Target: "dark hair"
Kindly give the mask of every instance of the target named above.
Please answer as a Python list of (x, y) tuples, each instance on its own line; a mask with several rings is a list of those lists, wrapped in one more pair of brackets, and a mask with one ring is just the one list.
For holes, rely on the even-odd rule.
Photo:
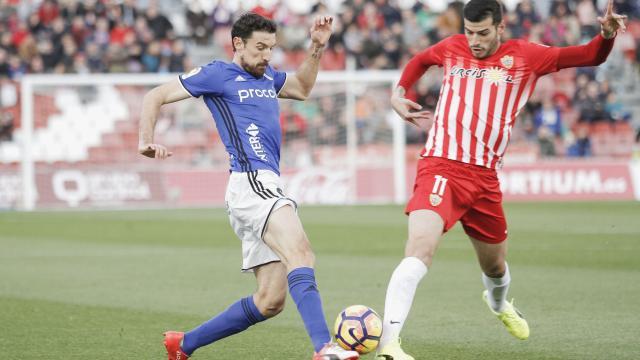
[(233, 38), (240, 37), (244, 42), (251, 37), (254, 31), (260, 31), (270, 33), (275, 33), (277, 29), (275, 22), (260, 15), (252, 12), (247, 12), (239, 17), (234, 23), (232, 27), (231, 33), (233, 50), (235, 51), (235, 47), (233, 44)]
[(493, 18), (492, 24), (495, 25), (499, 24), (502, 20), (503, 9), (501, 3), (496, 0), (471, 0), (464, 6), (463, 15), (466, 20), (473, 22), (479, 22), (484, 20), (489, 17)]

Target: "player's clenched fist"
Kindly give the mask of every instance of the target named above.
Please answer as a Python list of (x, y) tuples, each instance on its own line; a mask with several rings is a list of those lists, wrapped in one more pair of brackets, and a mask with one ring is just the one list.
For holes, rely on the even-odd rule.
[(144, 144), (139, 147), (139, 153), (145, 156), (152, 158), (164, 159), (170, 156), (172, 156), (172, 152), (169, 152), (166, 147), (158, 144)]

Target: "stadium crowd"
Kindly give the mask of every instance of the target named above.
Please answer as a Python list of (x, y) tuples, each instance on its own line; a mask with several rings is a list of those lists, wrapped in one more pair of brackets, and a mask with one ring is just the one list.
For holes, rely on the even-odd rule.
[(137, 7), (135, 1), (86, 1), (44, 0), (22, 12), (21, 1), (3, 0), (0, 5), (0, 75), (16, 79), (27, 73), (104, 73), (141, 72), (180, 72), (189, 66), (183, 40), (176, 38), (171, 23), (153, 2), (144, 10)]
[[(143, 7), (133, 0), (45, 0), (37, 1), (0, 0), (0, 78), (18, 79), (26, 73), (103, 73), (182, 72), (193, 67), (191, 49), (205, 49), (214, 57), (230, 57), (230, 25), (239, 13), (250, 10), (274, 19), (280, 24), (279, 47), (273, 55), (272, 65), (284, 70), (294, 70), (305, 56), (309, 15), (315, 13), (336, 13), (334, 32), (321, 64), (323, 70), (345, 70), (351, 58), (356, 69), (401, 69), (411, 56), (442, 39), (463, 30), (462, 12), (463, 2), (454, 0), (443, 8), (434, 7), (435, 1), (355, 0), (331, 1), (310, 1), (313, 5), (300, 10), (287, 1), (256, 2), (183, 0), (185, 29), (177, 32), (169, 14), (163, 14), (156, 2), (150, 1)], [(522, 117), (519, 137), (539, 144), (540, 154), (552, 156), (557, 153), (579, 156), (590, 155), (589, 132), (575, 127), (575, 123), (628, 122), (633, 114), (618, 97), (622, 87), (603, 80), (602, 69), (586, 68), (570, 72), (552, 89), (541, 84), (541, 95), (532, 99)], [(600, 31), (596, 18), (603, 8), (603, 1), (591, 0), (506, 0), (506, 38), (519, 38), (554, 46), (567, 46), (586, 42)], [(337, 117), (326, 111), (312, 118), (308, 117), (309, 109), (296, 111), (285, 107), (282, 118), (284, 134), (293, 139), (309, 134), (313, 143), (344, 143), (345, 124)], [(615, 0), (616, 12), (629, 15), (628, 32), (617, 37), (616, 51), (623, 55), (624, 66), (637, 72), (640, 64), (640, 5), (635, 0)], [(431, 80), (418, 85), (410, 96), (429, 107), (435, 107), (439, 82)], [(380, 111), (368, 111), (367, 106), (377, 104), (365, 95), (358, 102), (361, 127), (366, 128), (371, 121), (366, 115), (379, 116)], [(409, 127), (408, 141), (418, 143), (424, 141), (424, 134)], [(363, 131), (360, 142), (376, 142), (376, 132)], [(325, 97), (321, 106), (336, 106), (337, 98)], [(373, 123), (385, 123), (383, 118)]]

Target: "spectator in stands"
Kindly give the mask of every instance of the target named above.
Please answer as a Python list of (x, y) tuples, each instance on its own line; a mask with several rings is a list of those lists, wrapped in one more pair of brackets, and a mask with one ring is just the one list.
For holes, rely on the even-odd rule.
[(127, 26), (132, 27), (135, 23), (135, 22), (139, 15), (139, 11), (136, 7), (136, 3), (135, 0), (124, 0), (119, 6), (121, 17), (121, 19)]
[(109, 24), (106, 18), (101, 17), (96, 20), (96, 28), (90, 36), (88, 37), (87, 42), (90, 43), (94, 43), (99, 46), (100, 50), (105, 50), (108, 46), (110, 42), (110, 37)]
[(307, 135), (307, 121), (297, 112), (292, 110), (290, 102), (282, 102), (280, 109), (280, 124), (282, 133), (282, 137), (284, 142), (306, 137)]
[(12, 141), (13, 131), (13, 115), (8, 112), (0, 113), (0, 142), (5, 141)]
[(16, 55), (11, 55), (9, 58), (9, 77), (12, 79), (18, 79), (23, 76), (27, 72), (27, 68), (26, 64), (22, 61), (20, 57)]
[(109, 72), (114, 73), (121, 73), (126, 72), (127, 68), (128, 54), (124, 48), (117, 44), (112, 44), (108, 47), (107, 54), (107, 68)]
[(311, 115), (311, 120), (309, 126), (309, 138), (313, 145), (342, 145), (346, 144), (346, 127), (344, 113), (337, 104), (339, 96), (323, 96), (318, 101), (317, 107)]
[(566, 46), (576, 44), (580, 34), (579, 31), (580, 29), (578, 21), (575, 16), (571, 14), (567, 5), (564, 1), (557, 1), (552, 4), (551, 14), (545, 25), (543, 38), (543, 42), (548, 45), (559, 46)]
[(161, 54), (161, 48), (160, 44), (156, 39), (148, 45), (147, 50), (143, 56), (141, 60), (145, 71), (148, 72), (158, 72), (160, 68)]
[(154, 33), (156, 39), (170, 39), (174, 38), (172, 31), (173, 31), (173, 27), (169, 20), (164, 15), (159, 12), (156, 3), (151, 2), (148, 7), (145, 14), (149, 27)]
[(9, 70), (8, 55), (7, 51), (3, 48), (0, 47), (0, 79), (9, 77)]
[(403, 30), (402, 28), (401, 40), (403, 44), (409, 44), (416, 43), (421, 35), (422, 35), (423, 31), (418, 21), (418, 18), (414, 12), (410, 10), (404, 10), (402, 13), (403, 20), (402, 24)]
[(595, 35), (599, 30), (599, 29), (593, 21), (593, 19), (596, 19), (598, 15), (593, 0), (579, 0), (576, 6), (575, 11), (576, 16), (581, 27), (581, 32), (583, 36), (589, 38)]
[(516, 26), (513, 28), (518, 30), (511, 33), (516, 38), (524, 37), (527, 38), (532, 28), (535, 24), (539, 23), (540, 19), (539, 15), (537, 13), (531, 0), (522, 0), (516, 7), (515, 14), (516, 12)]
[(220, 0), (217, 6), (212, 13), (211, 18), (212, 27), (214, 31), (220, 28), (227, 28), (231, 27), (233, 20), (233, 13), (225, 6), (226, 0)]
[(609, 116), (609, 120), (613, 122), (617, 122), (628, 121), (631, 119), (631, 113), (627, 110), (622, 102), (618, 98), (614, 92), (611, 92), (607, 95), (605, 109), (605, 113)]
[(75, 15), (72, 20), (70, 27), (70, 32), (76, 44), (82, 48), (88, 35), (89, 35), (90, 30), (85, 24), (84, 18), (79, 15)]
[(460, 11), (457, 8), (457, 2), (453, 2), (448, 5), (445, 11), (438, 16), (436, 22), (436, 26), (430, 33), (433, 40), (438, 41), (452, 35), (456, 34), (461, 33), (463, 21)]
[[(187, 6), (186, 13), (186, 19), (189, 26), (191, 38), (195, 40), (195, 42), (201, 45), (205, 45), (209, 43), (211, 35), (209, 15), (204, 10), (199, 1), (190, 1)], [(217, 9), (221, 6), (218, 4)]]
[(566, 155), (572, 157), (588, 157), (592, 155), (591, 143), (589, 135), (589, 127), (584, 125), (577, 128), (575, 137), (571, 131), (567, 137), (567, 141), (568, 145)]
[(41, 4), (37, 14), (41, 23), (46, 26), (54, 20), (59, 17), (59, 9), (55, 1), (51, 0), (44, 0)]
[[(28, 72), (61, 73), (167, 71), (183, 72), (187, 58), (183, 43), (174, 45), (173, 26), (154, 4), (150, 5), (145, 13), (141, 12), (134, 0), (125, 0), (119, 3), (114, 2), (69, 0), (65, 1), (44, 0), (36, 7), (27, 6), (19, 8), (29, 10), (26, 14), (19, 12), (16, 4), (11, 3), (0, 6), (0, 48), (4, 51), (0, 65), (0, 74), (16, 78)], [(159, 52), (153, 41), (162, 41)], [(143, 56), (146, 62), (142, 64)]]
[(560, 109), (550, 98), (545, 98), (538, 110), (535, 111), (533, 119), (534, 119), (534, 125), (538, 133), (541, 128), (546, 128), (548, 133), (553, 137), (560, 137), (562, 134), (563, 127)]
[(185, 72), (188, 66), (186, 66), (187, 57), (183, 41), (177, 40), (173, 42), (168, 60), (168, 72), (179, 73)]
[(103, 57), (98, 44), (92, 42), (88, 42), (86, 48), (86, 60), (88, 67), (89, 71), (93, 73), (102, 73), (107, 71), (106, 63), (104, 62)]
[(539, 149), (539, 153), (541, 157), (552, 157), (556, 156), (555, 139), (550, 129), (545, 126), (543, 126), (537, 129), (537, 137)]
[(390, 5), (388, 0), (375, 0), (376, 7), (377, 7), (379, 12), (382, 16), (386, 27), (391, 27), (395, 24), (402, 23), (402, 16), (400, 10), (396, 7)]
[[(421, 33), (426, 33), (433, 29), (436, 25), (438, 14), (432, 10), (426, 2), (424, 3), (417, 2), (411, 12), (415, 14), (416, 20), (418, 24), (422, 29)], [(403, 22), (406, 21), (405, 14), (403, 12)]]
[(14, 53), (16, 52), (16, 48), (13, 43), (13, 37), (10, 31), (5, 29), (7, 28), (3, 26), (0, 30), (2, 30), (2, 31), (0, 35), (0, 48), (4, 49), (6, 52), (10, 53)]
[(362, 10), (357, 16), (357, 24), (360, 30), (367, 33), (375, 33), (382, 30), (385, 26), (385, 20), (383, 16), (376, 5), (377, 4), (366, 2)]
[(75, 55), (73, 63), (73, 70), (78, 74), (89, 74), (90, 70), (88, 65), (86, 56), (82, 53), (79, 53)]
[(580, 103), (579, 107), (580, 114), (579, 121), (592, 123), (608, 119), (609, 117), (605, 109), (606, 100), (600, 91), (598, 82), (590, 81), (587, 85), (586, 90), (579, 99)]

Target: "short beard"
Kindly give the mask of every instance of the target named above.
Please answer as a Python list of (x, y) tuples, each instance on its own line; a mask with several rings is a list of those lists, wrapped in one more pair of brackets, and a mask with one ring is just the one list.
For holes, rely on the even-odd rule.
[(495, 40), (491, 45), (491, 46), (487, 51), (484, 57), (482, 58), (486, 58), (494, 54), (497, 50), (500, 44), (500, 38), (498, 35)]
[(240, 57), (240, 62), (243, 69), (248, 73), (252, 75), (257, 78), (259, 78), (263, 76), (266, 70), (266, 66), (264, 69), (259, 68), (256, 64), (256, 66), (252, 66), (247, 63), (244, 59), (244, 57)]

